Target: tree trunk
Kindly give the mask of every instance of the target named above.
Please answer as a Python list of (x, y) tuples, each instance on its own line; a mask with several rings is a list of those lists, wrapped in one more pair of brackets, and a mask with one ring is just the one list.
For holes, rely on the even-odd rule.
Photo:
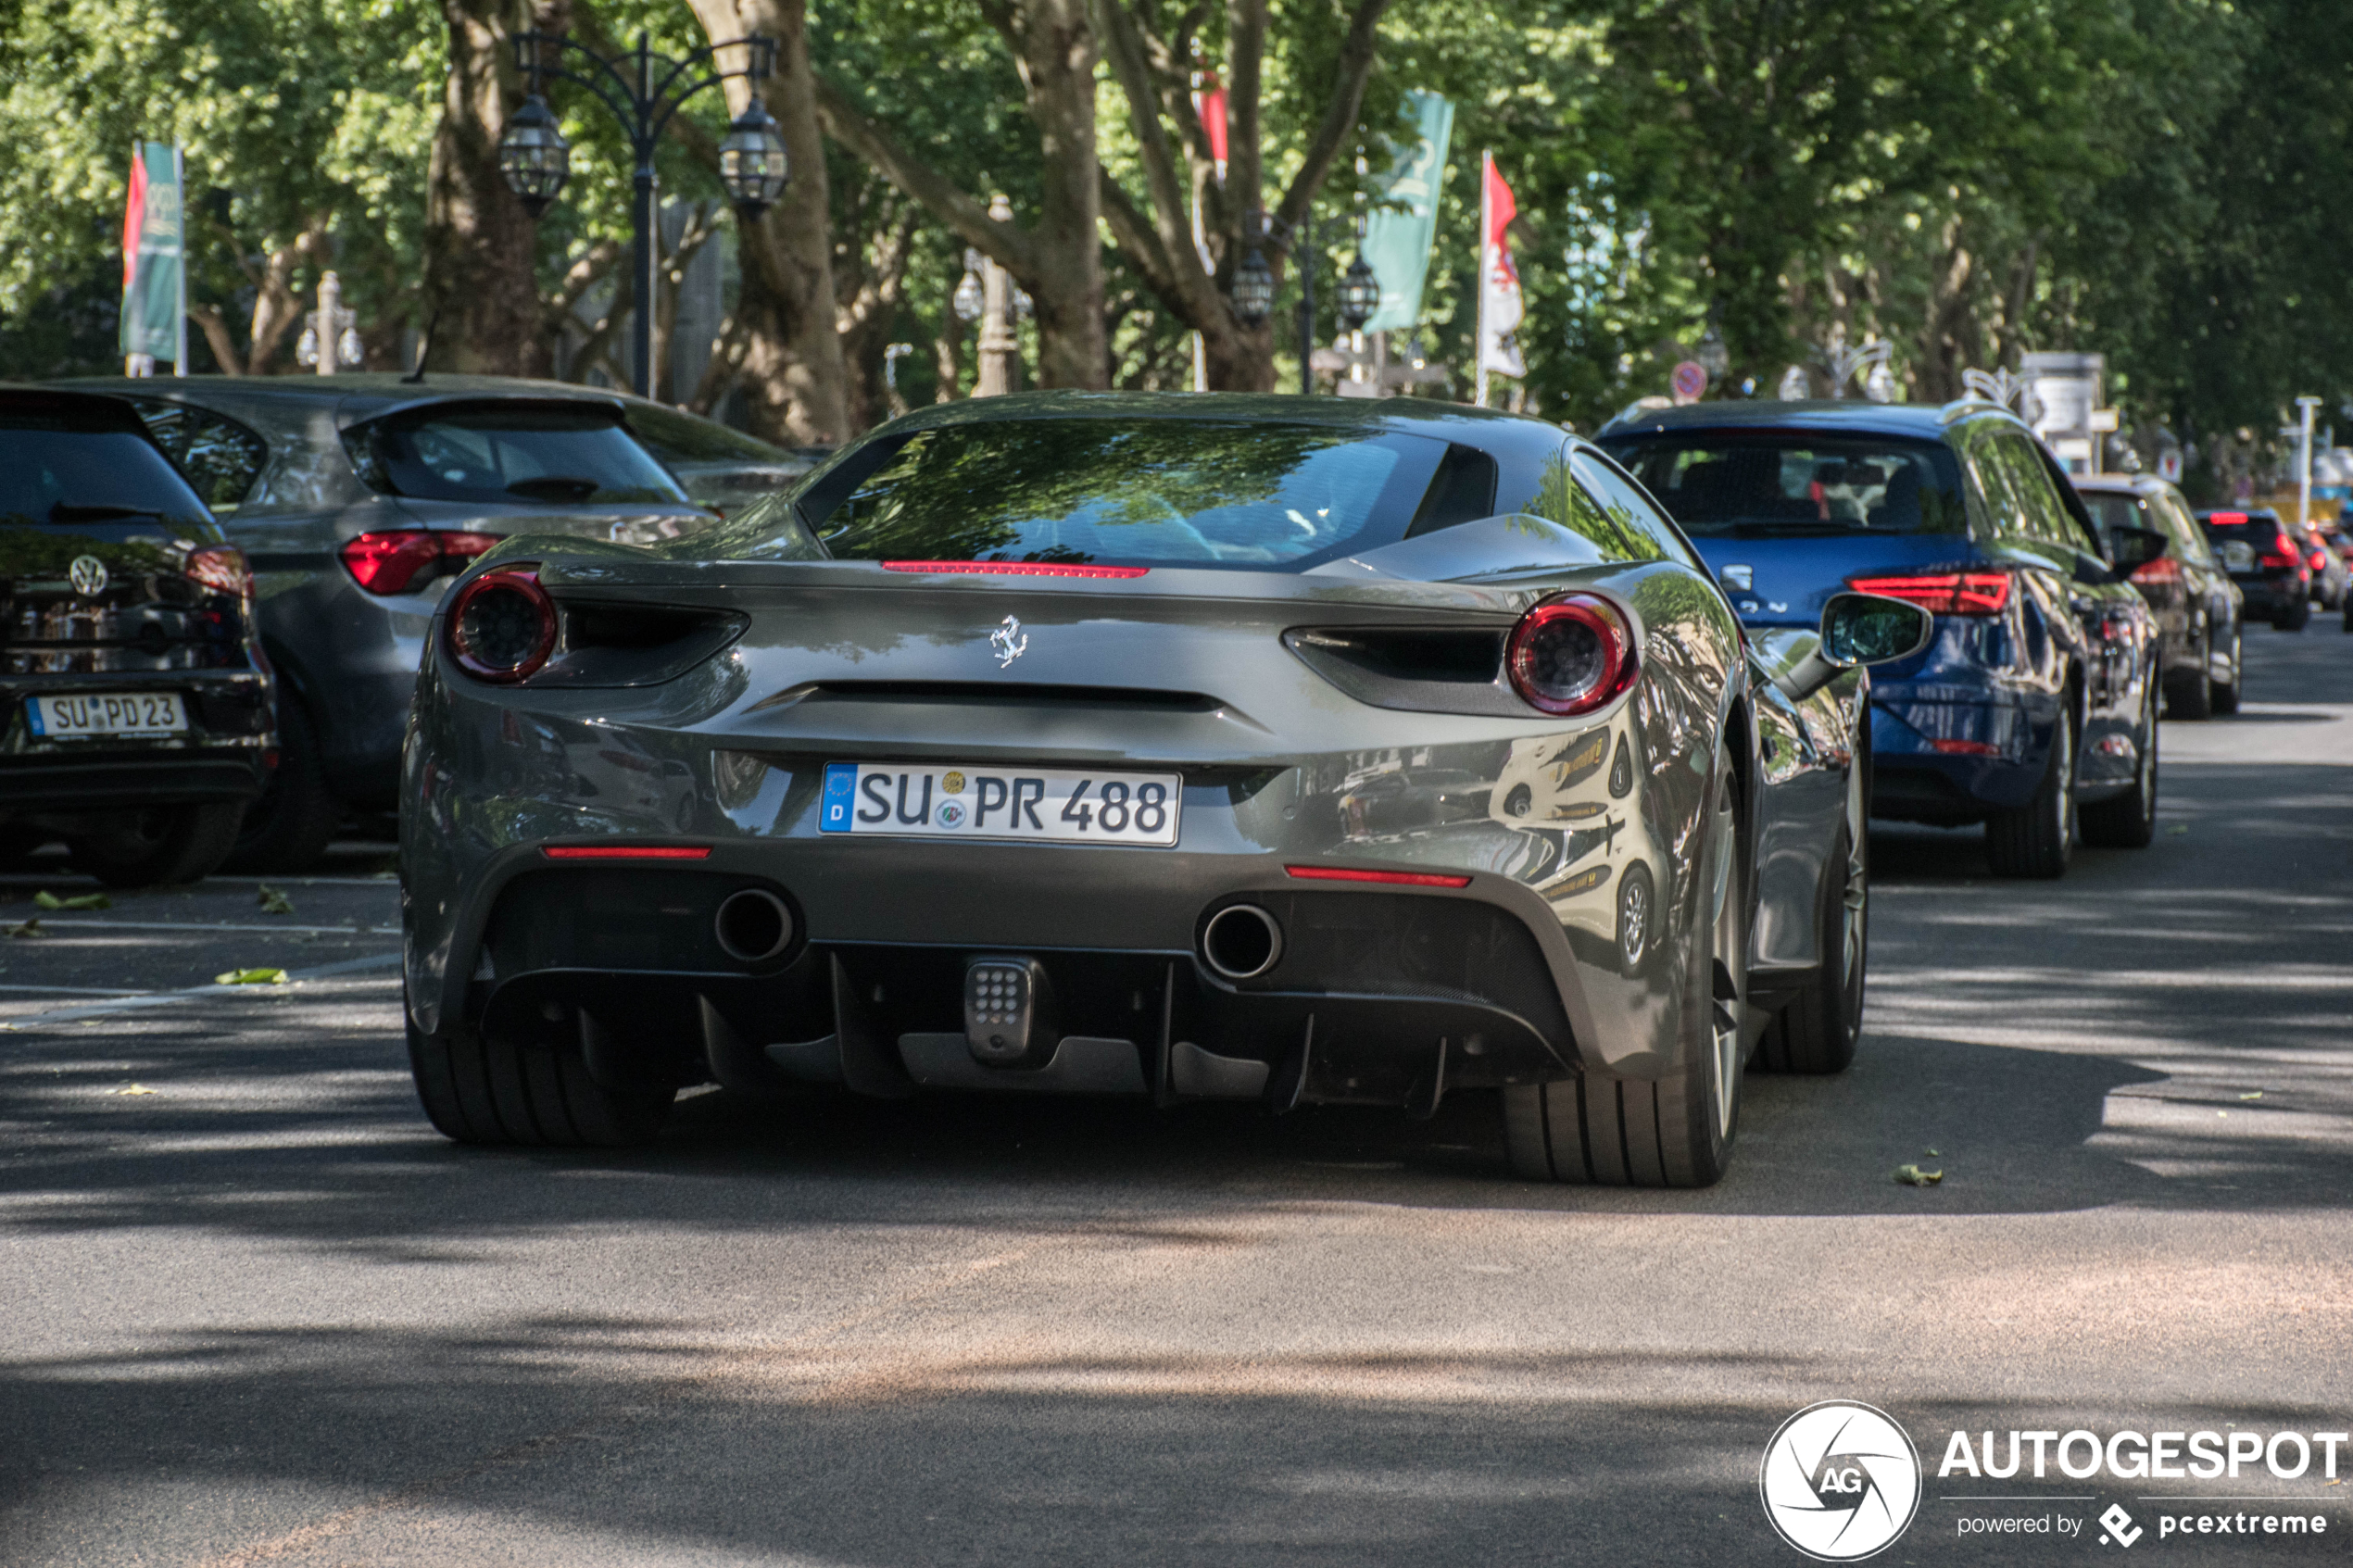
[(535, 227), (498, 169), (497, 151), (514, 81), (510, 37), (533, 26), (560, 27), (560, 5), (535, 10), (525, 0), (442, 0), (450, 45), (443, 116), (436, 131), (429, 167), (425, 226), (424, 315), (432, 334), (430, 368), (452, 371), (519, 375), (546, 373), (549, 355), (540, 324), (545, 317), (535, 281)]
[[(853, 434), (847, 410), (845, 370), (836, 330), (829, 186), (813, 97), (813, 81), (807, 45), (805, 0), (689, 0), (708, 39), (718, 44), (757, 33), (777, 41), (775, 72), (763, 83), (764, 100), (786, 148), (791, 177), (781, 198), (759, 221), (739, 226), (743, 267), (736, 319), (745, 335), (742, 372), (755, 433), (789, 445), (836, 445)], [(731, 116), (748, 107), (750, 84), (738, 78), (725, 83)]]
[(1023, 0), (1023, 4), (988, 7), (1013, 45), (1041, 152), (1039, 205), (1030, 267), (1013, 269), (1032, 295), (1039, 344), (1038, 383), (1042, 387), (1107, 388), (1110, 366), (1102, 328), (1103, 291), (1100, 234), (1101, 179), (1095, 118), (1099, 47), (1088, 0)]

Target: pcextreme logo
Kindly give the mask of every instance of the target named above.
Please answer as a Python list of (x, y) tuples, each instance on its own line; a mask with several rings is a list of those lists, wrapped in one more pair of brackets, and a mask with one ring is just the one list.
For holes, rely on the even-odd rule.
[(1921, 1466), (1912, 1440), (1900, 1425), (1877, 1408), (1851, 1401), (1829, 1400), (1809, 1406), (1784, 1421), (1767, 1446), (1759, 1474), (1760, 1497), (1769, 1523), (1794, 1549), (1816, 1561), (1843, 1562), (1869, 1558), (1895, 1541), (1912, 1523), (1921, 1498)]

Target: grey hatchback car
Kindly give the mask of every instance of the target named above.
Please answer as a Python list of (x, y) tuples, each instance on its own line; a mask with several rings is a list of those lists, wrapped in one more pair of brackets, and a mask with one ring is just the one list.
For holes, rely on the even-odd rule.
[[(500, 378), (434, 375), (420, 384), (387, 373), (325, 377), (202, 377), (82, 383), (129, 397), (254, 564), (262, 641), (280, 677), (281, 766), (245, 820), (231, 866), (258, 872), (295, 870), (313, 861), (346, 820), (394, 809), (403, 731), (423, 639), (447, 583), (506, 534), (553, 533), (640, 545), (673, 539), (711, 523), (717, 508), (693, 501), (678, 469), (723, 495), (790, 482), (801, 459), (706, 420), (590, 387)], [(646, 427), (690, 420), (695, 442), (671, 464)]]

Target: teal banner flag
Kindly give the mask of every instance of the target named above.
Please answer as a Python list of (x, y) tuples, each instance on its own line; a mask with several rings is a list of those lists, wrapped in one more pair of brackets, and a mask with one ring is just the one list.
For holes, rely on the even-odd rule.
[(149, 142), (135, 145), (123, 227), (124, 285), (120, 334), (121, 352), (176, 362), (182, 353), (182, 312), (184, 300), (183, 213), (180, 155), (175, 145)]
[(1440, 94), (1416, 90), (1405, 94), (1406, 108), (1415, 128), (1410, 139), (1398, 146), (1390, 170), (1374, 178), (1374, 194), (1395, 204), (1393, 209), (1375, 211), (1369, 218), (1362, 253), (1381, 284), (1381, 306), (1365, 325), (1365, 331), (1407, 330), (1419, 326), (1425, 283), (1434, 235), (1436, 206), (1446, 161), (1454, 107)]

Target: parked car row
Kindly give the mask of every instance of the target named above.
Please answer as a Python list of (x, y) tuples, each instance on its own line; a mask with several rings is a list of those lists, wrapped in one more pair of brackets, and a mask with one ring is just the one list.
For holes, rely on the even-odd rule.
[[(95, 873), (123, 882), (187, 880), (220, 867), (276, 873), (308, 867), (346, 824), (392, 813), (408, 708), (425, 633), (452, 578), (505, 535), (523, 531), (630, 542), (678, 537), (796, 481), (809, 460), (694, 415), (589, 387), (478, 377), (347, 375), (100, 380), (6, 391), (0, 502), (11, 542), (7, 674), (110, 700), (143, 697), (138, 713), (75, 708), (103, 728), (69, 728), (42, 703), (14, 703), (7, 747), (26, 759), (0, 779), (0, 847), (16, 856), (59, 838)], [(193, 663), (182, 578), (228, 596), (200, 627), (208, 662)], [(74, 770), (100, 764), (125, 805), (101, 824)], [(159, 548), (197, 561), (178, 578), (129, 568)], [(237, 770), (213, 766), (221, 724), (235, 724)], [(233, 666), (218, 651), (241, 638), (251, 646)], [(230, 689), (257, 701), (230, 713)]]
[(1680, 521), (1751, 627), (1798, 625), (1843, 590), (1904, 598), (1933, 611), (1936, 633), (1921, 654), (1873, 671), (1870, 730), (1873, 815), (1951, 826), (1982, 822), (1993, 871), (2007, 877), (2057, 877), (2066, 871), (2075, 841), (2133, 848), (2151, 842), (2157, 808), (2160, 703), (2181, 718), (2234, 709), (2241, 684), (2241, 583), (2218, 570), (2177, 494), (2158, 480), (2072, 483), (2028, 427), (2008, 411), (1973, 400), (1936, 408), (1852, 403), (1716, 403), (1637, 412), (1612, 424), (1598, 438)]

